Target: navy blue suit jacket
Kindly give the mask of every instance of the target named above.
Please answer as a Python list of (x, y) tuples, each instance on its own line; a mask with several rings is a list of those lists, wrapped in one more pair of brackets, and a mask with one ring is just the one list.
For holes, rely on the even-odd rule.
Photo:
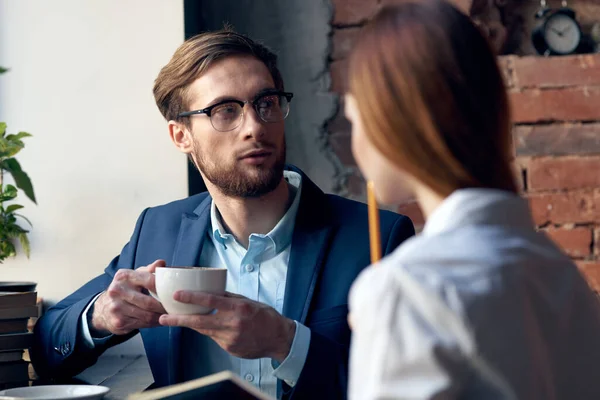
[[(303, 186), (292, 241), (283, 311), (285, 316), (303, 323), (311, 329), (311, 341), (305, 365), (295, 387), (291, 389), (284, 384), (286, 397), (299, 398), (324, 398), (333, 399), (346, 397), (350, 332), (347, 322), (347, 299), (350, 286), (357, 276), (370, 262), (367, 208), (364, 204), (324, 193), (295, 167), (287, 167), (302, 174)], [(169, 265), (197, 265), (210, 221), (210, 197), (207, 192), (165, 205), (144, 210), (138, 220), (133, 234), (129, 242), (103, 273), (48, 310), (35, 326), (35, 341), (31, 354), (36, 371), (41, 377), (56, 378), (73, 376), (95, 363), (98, 357), (109, 347), (129, 339), (138, 332), (123, 336), (115, 336), (104, 345), (89, 350), (82, 341), (79, 321), (84, 310), (93, 297), (108, 287), (119, 268), (133, 269), (150, 264), (157, 259), (165, 259)], [(140, 330), (148, 359), (157, 387), (181, 382), (182, 357), (186, 356), (180, 340), (183, 327), (157, 327)], [(382, 210), (380, 220), (383, 253), (390, 253), (404, 240), (415, 233), (410, 218)]]

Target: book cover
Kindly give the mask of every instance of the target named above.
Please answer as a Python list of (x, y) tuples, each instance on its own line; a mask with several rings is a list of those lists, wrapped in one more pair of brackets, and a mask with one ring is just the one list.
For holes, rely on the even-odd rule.
[(12, 308), (30, 306), (36, 304), (37, 292), (6, 292), (0, 291), (0, 308)]
[(15, 333), (27, 332), (28, 320), (27, 318), (23, 318), (19, 319), (0, 320), (0, 334)]
[(29, 318), (27, 325), (27, 329), (31, 332), (33, 332), (34, 327), (38, 319), (42, 316), (43, 312), (43, 298), (38, 296), (36, 301), (36, 305), (38, 309), (38, 311), (37, 316), (36, 316)]
[(25, 332), (27, 333), (7, 334), (0, 335), (0, 351), (15, 350), (22, 350), (31, 347), (33, 340), (33, 333), (29, 332)]
[(0, 363), (0, 383), (4, 384), (5, 383), (20, 382), (27, 381), (29, 378), (28, 363), (21, 361), (15, 361), (17, 362), (5, 363)]
[(221, 399), (260, 400), (275, 400), (244, 380), (231, 371), (223, 371), (218, 373), (201, 378), (178, 384), (134, 394), (126, 398), (129, 400), (156, 400), (160, 399), (177, 400), (188, 400), (200, 398), (204, 400)]
[(4, 363), (8, 362), (19, 361), (23, 359), (23, 350), (15, 350), (11, 351), (0, 351), (0, 363)]
[(17, 319), (33, 317), (37, 317), (38, 313), (38, 309), (36, 305), (32, 305), (19, 307), (4, 308), (0, 308), (0, 320)]

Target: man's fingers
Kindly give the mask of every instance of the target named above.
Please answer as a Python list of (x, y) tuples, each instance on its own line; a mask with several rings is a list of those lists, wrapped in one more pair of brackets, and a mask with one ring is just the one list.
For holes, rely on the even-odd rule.
[(161, 267), (166, 267), (166, 262), (163, 260), (156, 260), (155, 262), (144, 268), (146, 268), (148, 273), (152, 274), (150, 281), (146, 287), (146, 289), (155, 293), (156, 293), (155, 280), (155, 275), (156, 268)]
[(113, 325), (120, 330), (127, 328), (130, 330), (155, 326), (159, 325), (159, 319), (162, 314), (144, 310), (133, 304), (124, 301), (114, 307), (112, 321)]
[[(115, 298), (107, 298), (101, 297), (95, 305), (94, 316), (98, 311), (102, 316), (98, 316), (103, 322), (100, 329), (109, 331), (119, 335), (128, 333), (135, 329), (159, 326), (158, 320), (161, 314), (152, 311), (148, 311), (140, 308), (136, 305), (130, 303), (123, 299), (122, 294)], [(144, 296), (130, 289), (119, 292), (121, 293), (134, 292), (140, 296)], [(97, 325), (94, 326), (98, 329)]]
[(205, 292), (181, 290), (175, 292), (173, 298), (177, 301), (184, 303), (195, 304), (221, 311), (230, 311), (234, 309), (236, 304), (239, 300), (239, 298), (228, 297), (221, 295)]
[(152, 273), (154, 273), (157, 267), (166, 267), (166, 262), (160, 259), (147, 266), (138, 268), (136, 270), (138, 271), (142, 271)]
[(202, 333), (209, 331), (215, 331), (222, 330), (227, 328), (221, 319), (217, 318), (216, 315), (183, 315), (165, 314), (160, 316), (159, 323), (164, 326), (173, 326), (186, 327), (200, 331), (205, 331)]
[(128, 290), (124, 296), (124, 300), (135, 306), (140, 309), (151, 312), (161, 314), (167, 314), (161, 303), (154, 298), (148, 295), (132, 290)]
[(140, 288), (144, 288), (150, 290), (155, 291), (155, 276), (151, 273), (146, 270), (142, 270), (142, 268), (148, 268), (146, 267), (142, 267), (136, 270), (122, 269), (118, 270), (113, 280), (128, 286), (132, 286)]
[(222, 296), (232, 298), (246, 299), (246, 297), (241, 295), (226, 291), (222, 294)]

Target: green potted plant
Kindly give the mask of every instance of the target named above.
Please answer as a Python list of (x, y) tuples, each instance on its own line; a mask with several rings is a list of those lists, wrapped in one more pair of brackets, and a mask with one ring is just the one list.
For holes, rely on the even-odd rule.
[[(31, 225), (30, 221), (22, 215), (16, 212), (24, 207), (13, 202), (17, 198), (20, 188), (35, 204), (36, 200), (31, 180), (23, 170), (15, 157), (24, 147), (23, 139), (32, 135), (23, 131), (16, 134), (7, 134), (7, 124), (0, 121), (0, 264), (9, 257), (14, 257), (17, 253), (15, 244), (18, 239), (24, 251), (28, 258), (31, 250), (27, 234), (29, 231), (22, 227), (19, 223), (21, 219)], [(11, 174), (15, 185), (4, 183), (5, 174)], [(5, 73), (7, 69), (0, 67), (0, 74)]]

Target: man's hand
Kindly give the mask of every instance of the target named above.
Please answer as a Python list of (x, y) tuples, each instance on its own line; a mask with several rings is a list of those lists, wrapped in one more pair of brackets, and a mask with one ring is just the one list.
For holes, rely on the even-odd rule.
[(155, 292), (155, 278), (153, 273), (157, 267), (164, 267), (166, 263), (162, 260), (158, 260), (150, 265), (133, 270), (119, 269), (107, 290), (94, 302), (91, 322), (89, 326), (93, 336), (97, 337), (106, 336), (110, 334), (123, 335), (138, 329), (159, 326), (158, 320), (161, 315), (166, 313), (160, 302), (146, 294), (142, 293), (143, 288)]
[(249, 359), (268, 357), (280, 362), (284, 361), (290, 350), (295, 334), (295, 325), (294, 321), (284, 317), (271, 307), (238, 295), (227, 292), (222, 295), (190, 291), (177, 291), (174, 295), (175, 300), (185, 303), (196, 304), (216, 309), (217, 313), (206, 315), (162, 315), (159, 321), (161, 325), (187, 327), (212, 338), (217, 344), (233, 356)]

